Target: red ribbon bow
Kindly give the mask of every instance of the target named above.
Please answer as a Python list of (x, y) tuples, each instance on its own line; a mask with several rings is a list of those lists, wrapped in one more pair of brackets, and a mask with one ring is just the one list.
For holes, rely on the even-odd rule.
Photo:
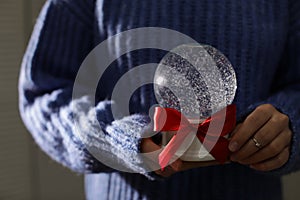
[[(159, 163), (162, 169), (166, 167), (173, 156), (179, 148), (187, 135), (193, 130), (197, 132), (197, 136), (202, 144), (218, 162), (222, 163), (226, 162), (230, 153), (228, 147), (229, 142), (224, 136), (230, 133), (234, 129), (236, 122), (236, 105), (230, 105), (211, 116), (201, 123), (197, 125), (191, 124), (185, 116), (181, 113), (175, 109), (169, 108), (156, 107), (154, 115), (154, 131), (176, 131), (176, 134), (172, 138), (164, 149), (159, 155)], [(224, 122), (223, 127), (209, 127), (211, 122), (218, 126)]]

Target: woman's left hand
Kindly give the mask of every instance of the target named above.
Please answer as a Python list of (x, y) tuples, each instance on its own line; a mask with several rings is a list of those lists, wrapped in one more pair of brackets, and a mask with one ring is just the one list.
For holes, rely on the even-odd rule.
[(282, 166), (288, 161), (290, 152), (289, 152), (292, 135), (292, 132), (289, 127), (289, 120), (288, 116), (280, 112), (270, 104), (264, 104), (259, 106), (247, 117), (243, 123), (239, 124), (233, 132), (233, 136), (230, 140), (229, 149), (233, 152), (230, 158), (232, 161), (247, 165), (257, 170), (266, 171), (276, 169)]

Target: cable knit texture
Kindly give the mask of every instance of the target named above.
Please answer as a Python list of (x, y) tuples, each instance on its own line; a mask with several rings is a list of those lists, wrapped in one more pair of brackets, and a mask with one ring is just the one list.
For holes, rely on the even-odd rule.
[[(300, 58), (300, 1), (231, 0), (162, 0), (158, 1), (146, 0), (106, 0), (48, 0), (40, 14), (23, 60), (19, 83), (20, 113), (26, 125), (37, 143), (51, 158), (77, 172), (86, 174), (86, 191), (87, 199), (249, 199), (281, 199), (281, 176), (300, 169), (299, 149), (300, 143)], [(153, 49), (146, 49), (130, 52), (117, 59), (101, 79), (95, 97), (83, 96), (72, 100), (72, 89), (77, 72), (83, 60), (95, 46), (109, 37), (123, 31), (140, 27), (162, 27), (172, 29), (188, 35), (200, 43), (212, 45), (224, 53), (232, 63), (237, 75), (238, 88), (234, 102), (238, 109), (238, 118), (241, 120), (259, 104), (270, 103), (280, 111), (288, 115), (293, 134), (290, 158), (284, 166), (276, 170), (264, 173), (259, 172), (235, 163), (201, 168), (178, 173), (170, 178), (161, 180), (143, 167), (143, 159), (139, 157), (139, 145), (143, 131), (150, 123), (148, 109), (156, 103), (152, 85), (145, 85), (136, 90), (130, 100), (130, 116), (114, 119), (111, 113), (111, 107), (114, 102), (109, 99), (115, 83), (122, 75), (135, 66), (147, 63), (158, 63), (166, 52)], [(120, 172), (105, 165), (106, 162), (117, 164), (135, 173)], [(86, 149), (95, 148), (101, 152), (101, 159), (104, 163), (99, 161)], [(109, 47), (114, 51), (118, 51), (118, 44)], [(75, 126), (80, 129), (81, 135), (77, 134)], [(86, 146), (90, 141), (97, 146)], [(92, 97), (96, 99), (96, 105), (93, 105)]]

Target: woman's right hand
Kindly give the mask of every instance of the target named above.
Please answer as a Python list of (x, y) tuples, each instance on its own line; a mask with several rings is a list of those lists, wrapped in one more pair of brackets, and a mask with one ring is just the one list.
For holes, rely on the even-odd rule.
[[(165, 169), (161, 170), (163, 169), (154, 170), (155, 173), (159, 175), (164, 177), (168, 177), (178, 172), (187, 170), (200, 167), (204, 167), (213, 165), (217, 165), (220, 164), (216, 161), (204, 161), (194, 162), (182, 161), (180, 158), (169, 164)], [(151, 138), (144, 138), (141, 143), (141, 149), (142, 153), (148, 153), (160, 150), (161, 148), (159, 145), (155, 144)], [(156, 162), (158, 165), (158, 158), (153, 162)]]

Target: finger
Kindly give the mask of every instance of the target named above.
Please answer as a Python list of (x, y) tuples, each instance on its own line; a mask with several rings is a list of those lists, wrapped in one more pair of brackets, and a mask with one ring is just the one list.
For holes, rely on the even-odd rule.
[(229, 147), (230, 151), (234, 152), (240, 149), (252, 136), (255, 132), (261, 128), (264, 124), (268, 122), (271, 117), (273, 112), (274, 112), (274, 108), (270, 105), (265, 105), (257, 107), (249, 116), (248, 116), (234, 135), (230, 141)]
[(268, 171), (276, 169), (282, 166), (288, 161), (289, 157), (289, 147), (286, 147), (281, 153), (274, 157), (268, 160), (255, 164), (249, 166), (252, 168), (261, 171)]
[[(161, 150), (161, 147), (154, 143), (151, 138), (144, 138), (142, 141), (141, 145), (141, 149), (143, 153), (148, 153), (156, 151)], [(182, 164), (182, 161), (179, 159), (178, 159), (171, 163), (170, 164), (171, 168), (175, 171), (173, 172), (177, 172), (179, 171)], [(155, 156), (155, 163), (158, 163), (158, 158), (159, 157)], [(152, 159), (153, 161), (153, 158)]]
[(162, 169), (156, 170), (155, 173), (163, 177), (169, 177), (175, 173), (175, 171), (169, 166), (165, 167), (162, 171)]
[(182, 161), (182, 165), (180, 169), (180, 171), (183, 171), (195, 168), (201, 167), (205, 167), (214, 165), (218, 165), (221, 164), (217, 161), (202, 161), (196, 162), (186, 161)]
[(242, 124), (240, 123), (238, 124), (237, 124), (235, 128), (230, 135), (230, 139), (229, 137), (230, 141), (232, 138), (239, 129), (240, 128)]
[[(272, 140), (280, 134), (281, 130), (281, 125), (278, 124), (273, 122), (273, 120), (269, 120), (266, 124), (257, 131), (254, 136), (256, 140), (260, 143), (262, 147), (269, 144)], [(231, 155), (231, 160), (234, 161), (239, 161), (243, 160), (257, 152), (259, 149), (255, 144), (255, 143), (252, 138), (247, 141), (245, 145), (241, 147), (239, 151), (236, 152)]]
[(290, 145), (291, 140), (291, 136), (292, 134), (290, 130), (286, 130), (286, 131), (281, 132), (273, 141), (262, 149), (257, 152), (249, 157), (239, 162), (242, 164), (246, 164), (246, 165), (258, 163), (271, 158), (277, 155), (281, 152), (288, 146)]

